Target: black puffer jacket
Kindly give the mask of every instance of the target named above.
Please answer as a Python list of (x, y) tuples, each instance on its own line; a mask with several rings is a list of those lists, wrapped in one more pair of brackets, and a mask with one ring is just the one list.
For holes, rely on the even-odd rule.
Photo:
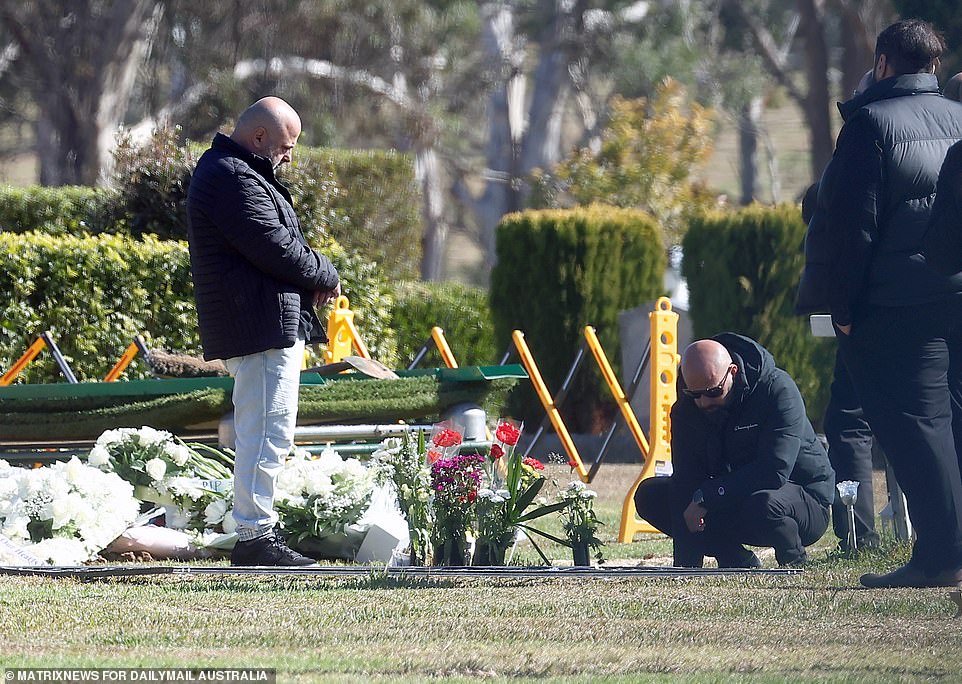
[[(727, 348), (739, 370), (734, 379), (732, 403), (726, 419), (717, 422), (697, 408), (694, 401), (680, 393), (671, 413), (671, 441), (674, 476), (678, 485), (674, 490), (680, 496), (674, 511), (680, 515), (695, 489), (702, 489), (705, 507), (710, 511), (726, 509), (736, 505), (755, 492), (778, 489), (789, 481), (801, 486), (825, 507), (834, 501), (834, 472), (806, 414), (804, 403), (795, 383), (784, 370), (777, 368), (771, 354), (754, 340), (732, 333), (722, 333), (713, 338)], [(684, 388), (684, 379), (679, 377), (679, 385)]]
[(940, 273), (944, 275), (958, 274), (962, 269), (962, 141), (952, 146), (947, 153), (939, 174), (936, 196), (933, 206), (928, 229), (924, 241), (924, 254), (927, 262)]
[(292, 206), (290, 193), (277, 181), (269, 160), (249, 152), (228, 137), (218, 133), (196, 167), (188, 192), (188, 239), (201, 338), (206, 359), (223, 359), (293, 346), (300, 330), (310, 342), (325, 340), (325, 330), (312, 308), (313, 292), (334, 290), (339, 281), (337, 271), (328, 259), (309, 247), (303, 235)]
[(932, 302), (962, 291), (962, 277), (945, 277), (927, 265), (920, 251), (935, 194), (938, 172), (948, 148), (962, 137), (962, 106), (941, 96), (933, 74), (909, 74), (882, 80), (840, 107), (845, 120), (830, 167), (834, 181), (820, 184), (819, 205), (825, 209), (826, 232), (834, 242), (830, 292), (832, 317), (840, 325), (850, 324), (864, 305), (902, 306)]

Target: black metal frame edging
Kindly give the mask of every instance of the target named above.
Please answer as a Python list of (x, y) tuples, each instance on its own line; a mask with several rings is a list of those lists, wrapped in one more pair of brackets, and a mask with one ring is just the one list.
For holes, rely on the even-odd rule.
[(0, 566), (0, 576), (30, 576), (92, 580), (124, 577), (157, 576), (199, 577), (204, 576), (259, 576), (263, 577), (294, 576), (326, 578), (331, 577), (368, 577), (387, 576), (400, 579), (407, 578), (457, 577), (464, 578), (565, 578), (614, 579), (651, 577), (658, 578), (686, 578), (732, 576), (789, 576), (801, 574), (804, 570), (797, 568), (730, 569), (710, 568), (681, 568), (654, 566), (572, 567), (522, 566), (493, 566), (487, 567), (465, 566), (415, 566), (393, 567), (364, 565), (358, 566), (272, 567), (157, 565), (132, 565), (128, 566), (74, 566), (58, 567)]

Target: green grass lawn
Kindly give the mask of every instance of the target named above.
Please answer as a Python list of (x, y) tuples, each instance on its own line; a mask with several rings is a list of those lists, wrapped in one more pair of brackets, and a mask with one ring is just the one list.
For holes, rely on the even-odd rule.
[[(959, 681), (962, 670), (962, 624), (943, 590), (865, 590), (857, 588), (857, 576), (865, 570), (893, 568), (906, 558), (904, 545), (852, 561), (831, 553), (832, 540), (826, 537), (812, 553), (815, 565), (800, 575), (679, 578), (408, 579), (378, 575), (357, 578), (165, 576), (92, 581), (0, 577), (0, 667), (180, 666), (276, 668), (281, 682), (447, 681), (630, 682), (640, 681), (724, 682), (796, 682)], [(596, 480), (607, 540), (615, 537), (621, 500), (639, 467), (606, 464)], [(608, 545), (609, 564), (670, 564), (670, 541), (652, 535), (631, 545)], [(535, 562), (530, 548), (521, 548), (521, 561)], [(547, 547), (553, 557), (568, 559), (560, 547)]]

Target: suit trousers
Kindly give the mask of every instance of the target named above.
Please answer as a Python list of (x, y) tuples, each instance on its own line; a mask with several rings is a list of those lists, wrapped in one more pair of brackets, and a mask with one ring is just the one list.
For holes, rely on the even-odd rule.
[[(842, 358), (842, 352), (837, 349), (829, 401), (824, 418), (824, 429), (828, 444), (828, 455), (836, 476), (836, 482), (855, 481), (859, 483), (856, 502), (854, 506), (856, 541), (860, 547), (878, 545), (879, 537), (875, 530), (875, 518), (872, 458), (873, 436), (849, 373)], [(848, 550), (848, 540), (847, 507), (842, 503), (836, 490), (836, 499), (832, 506), (832, 523), (834, 532), (840, 541), (841, 549)]]
[(638, 514), (674, 540), (674, 565), (685, 567), (701, 567), (704, 556), (716, 557), (719, 567), (739, 567), (746, 554), (743, 544), (762, 547), (773, 547), (779, 564), (786, 565), (804, 561), (806, 557), (805, 547), (820, 539), (828, 527), (830, 509), (820, 503), (799, 485), (789, 482), (778, 489), (755, 492), (740, 503), (721, 511), (709, 511), (705, 518), (704, 532), (693, 533), (689, 531), (680, 515), (690, 500), (694, 487), (678, 485), (673, 477), (653, 477), (643, 481), (635, 493), (635, 503)]
[(850, 336), (839, 335), (840, 347), (868, 419), (905, 495), (916, 536), (911, 563), (926, 572), (933, 573), (962, 567), (962, 480), (956, 446), (956, 436), (959, 431), (958, 408), (962, 394), (962, 296), (957, 295), (942, 301), (920, 305), (899, 307), (867, 306), (856, 319)]

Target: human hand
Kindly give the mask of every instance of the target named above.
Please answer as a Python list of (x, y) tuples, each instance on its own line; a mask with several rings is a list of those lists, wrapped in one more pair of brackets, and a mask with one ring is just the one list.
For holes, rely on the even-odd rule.
[(319, 290), (314, 292), (313, 303), (314, 307), (321, 307), (334, 300), (341, 295), (341, 287), (339, 281), (333, 290)]
[(690, 502), (683, 515), (688, 530), (693, 533), (703, 532), (705, 528), (705, 524), (704, 517), (707, 513), (707, 509), (702, 505), (694, 502)]

